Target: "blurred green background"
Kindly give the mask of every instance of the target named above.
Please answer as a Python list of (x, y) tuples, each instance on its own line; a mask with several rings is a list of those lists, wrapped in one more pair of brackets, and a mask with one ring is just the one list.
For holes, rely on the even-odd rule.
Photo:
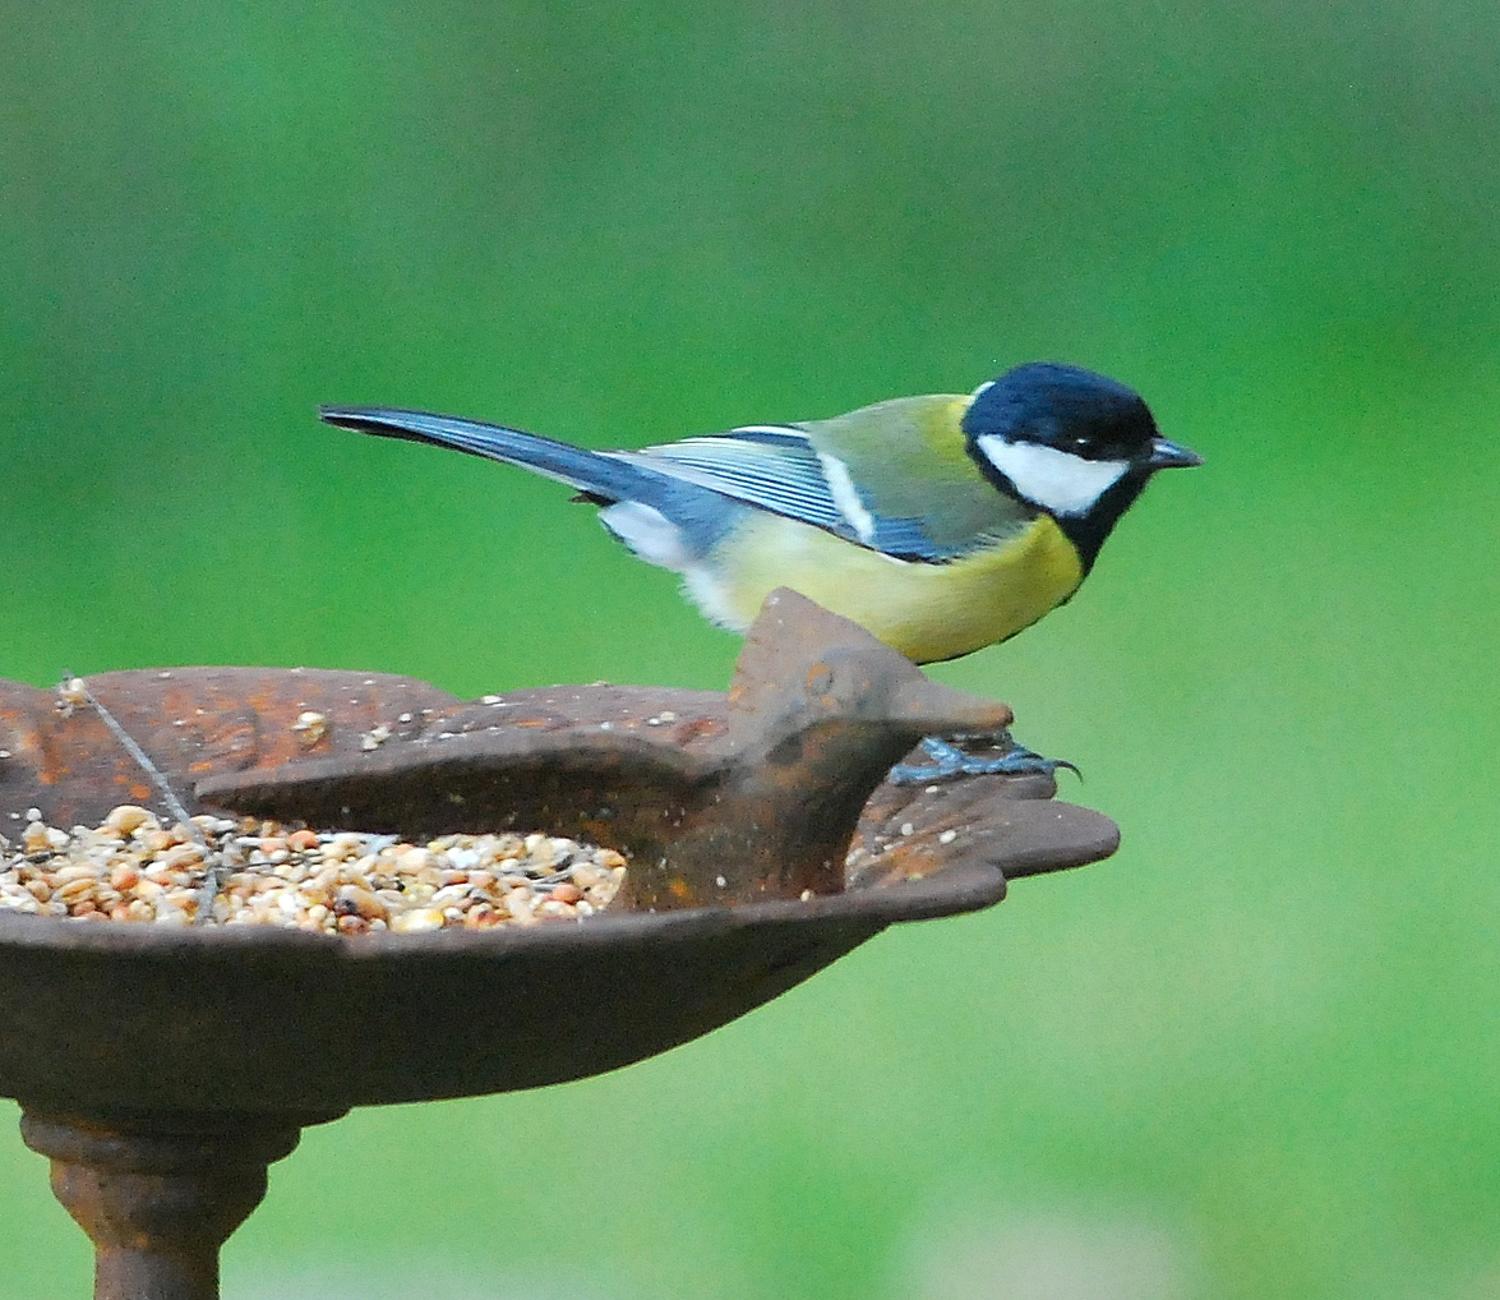
[[(307, 664), (408, 672), (462, 693), (595, 678), (722, 688), (738, 643), (700, 623), (667, 575), (632, 562), (558, 486), (479, 461), (320, 428), (317, 402), (407, 404), (495, 419), (597, 445), (633, 445), (745, 422), (818, 417), (899, 393), (965, 391), (1022, 359), (1067, 359), (1129, 381), (1208, 467), (1158, 482), (1123, 526), (1079, 599), (1013, 644), (934, 671), (945, 680), (1013, 703), (1026, 740), (1083, 768), (1063, 792), (1118, 819), (1125, 846), (1109, 864), (1020, 884), (998, 910), (888, 933), (796, 992), (709, 1038), (615, 1075), (538, 1093), (366, 1112), (309, 1133), (225, 1255), (226, 1296), (778, 1300), (1247, 1300), (1264, 1297), (1460, 1300), (1500, 1297), (1500, 882), (1495, 879), (1500, 413), (1500, 9), (1489, 0), (1275, 0), (1251, 7), (1158, 3), (576, 4), (119, 4), (62, 0), (0, 17), (0, 675), (46, 685), (62, 672), (190, 663)], [(0, 1273), (11, 1300), (86, 1295), (86, 1246), (0, 1112)]]

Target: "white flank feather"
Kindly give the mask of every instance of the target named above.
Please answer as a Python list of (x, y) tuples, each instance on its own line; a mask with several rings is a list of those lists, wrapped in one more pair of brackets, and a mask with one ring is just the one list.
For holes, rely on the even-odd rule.
[(680, 572), (692, 561), (683, 544), (681, 530), (655, 508), (635, 501), (621, 501), (600, 511), (600, 521), (639, 558), (654, 565)]

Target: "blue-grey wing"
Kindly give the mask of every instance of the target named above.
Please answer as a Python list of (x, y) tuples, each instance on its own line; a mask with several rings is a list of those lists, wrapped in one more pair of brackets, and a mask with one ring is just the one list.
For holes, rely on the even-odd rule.
[(695, 437), (634, 452), (611, 452), (611, 457), (711, 490), (721, 495), (823, 529), (859, 545), (911, 560), (942, 561), (964, 552), (968, 546), (939, 545), (930, 535), (922, 518), (886, 518), (871, 511), (867, 495), (851, 478), (841, 459), (818, 451), (804, 428), (795, 424), (742, 427), (723, 434)]
[(635, 451), (620, 451), (609, 454), (631, 464), (709, 489), (724, 496), (836, 532), (852, 532), (833, 495), (819, 457), (804, 434), (792, 426), (759, 426), (722, 434), (697, 437)]

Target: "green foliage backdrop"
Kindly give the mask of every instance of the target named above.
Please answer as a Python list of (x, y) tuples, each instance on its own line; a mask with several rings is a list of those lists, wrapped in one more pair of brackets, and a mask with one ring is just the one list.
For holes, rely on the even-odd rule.
[[(1126, 844), (1110, 864), (1021, 885), (992, 913), (889, 933), (797, 992), (710, 1038), (618, 1075), (539, 1093), (366, 1113), (310, 1134), (225, 1255), (227, 1297), (658, 1297), (917, 1300), (1473, 1300), (1500, 1295), (1500, 882), (1496, 878), (1500, 240), (1500, 8), (1467, 0), (1276, 0), (1258, 5), (681, 3), (60, 3), (0, 15), (0, 675), (45, 684), (61, 672), (189, 663), (300, 663), (409, 672), (466, 694), (562, 679), (723, 685), (736, 647), (678, 601), (670, 577), (632, 563), (556, 485), (475, 461), (319, 428), (318, 401), (406, 404), (487, 417), (599, 445), (640, 443), (752, 421), (822, 416), (898, 393), (967, 389), (1021, 359), (1069, 359), (1130, 381), (1208, 467), (1158, 483), (1119, 532), (1078, 601), (1014, 643), (937, 671), (947, 680), (1012, 702), (1029, 742), (1079, 762), (1088, 781), (1064, 792), (1117, 818)], [(43, 1162), (0, 1131), (0, 1274), (13, 1300), (58, 1300), (87, 1293), (84, 1240), (47, 1194)]]

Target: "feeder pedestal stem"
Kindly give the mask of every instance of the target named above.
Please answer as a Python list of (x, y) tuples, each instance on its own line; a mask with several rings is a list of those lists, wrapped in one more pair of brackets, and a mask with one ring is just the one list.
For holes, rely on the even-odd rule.
[(26, 1109), (20, 1123), (24, 1142), (51, 1160), (51, 1186), (58, 1199), (94, 1242), (96, 1257), (94, 1300), (218, 1300), (220, 1246), (265, 1197), (268, 1165), (296, 1148), (303, 1124), (331, 1119), (337, 1116), (267, 1116), (225, 1114), (136, 1116), (128, 1119), (64, 1116)]

